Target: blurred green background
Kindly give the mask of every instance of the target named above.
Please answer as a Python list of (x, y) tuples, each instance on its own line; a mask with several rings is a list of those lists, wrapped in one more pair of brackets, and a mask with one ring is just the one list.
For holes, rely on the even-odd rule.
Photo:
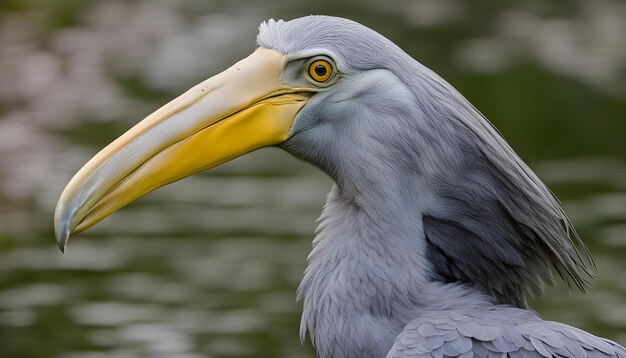
[(0, 0), (0, 357), (98, 358), (103, 357), (313, 357), (309, 342), (301, 346), (297, 337), (300, 308), (294, 294), (303, 271), (317, 217), (331, 183), (323, 174), (275, 149), (267, 149), (150, 194), (71, 242), (65, 256), (58, 251), (51, 228), (55, 203), (66, 182), (96, 151), (155, 109), (194, 84), (218, 72), (253, 51), (258, 23), (269, 18), (292, 18), (315, 13), (343, 16), (360, 22), (382, 33), (453, 84), (500, 129), (511, 144), (557, 195), (598, 262), (597, 279), (589, 294), (571, 293), (560, 283), (532, 304), (545, 318), (562, 321), (626, 344), (626, 70), (626, 2), (614, 0), (569, 1), (354, 0), (350, 1), (136, 0)]

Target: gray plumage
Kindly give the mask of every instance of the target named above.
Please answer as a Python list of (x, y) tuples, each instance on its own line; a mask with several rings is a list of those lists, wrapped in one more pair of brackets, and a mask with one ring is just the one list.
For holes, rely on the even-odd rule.
[(419, 357), (555, 357), (626, 357), (626, 350), (612, 341), (594, 336), (572, 327), (560, 323), (545, 321), (532, 312), (504, 305), (498, 305), (486, 308), (428, 312), (408, 324), (398, 338), (386, 358)]
[(526, 298), (540, 293), (544, 285), (552, 280), (552, 267), (564, 278), (583, 290), (593, 276), (587, 263), (594, 263), (554, 196), (504, 140), (494, 127), (453, 87), (381, 35), (353, 21), (332, 17), (312, 16), (289, 21), (270, 21), (261, 25), (257, 45), (280, 51), (293, 60), (286, 68), (283, 81), (296, 83), (301, 73), (301, 59), (320, 54), (333, 58), (339, 72), (337, 82), (315, 95), (297, 115), (288, 140), (280, 146), (293, 155), (317, 166), (336, 181), (321, 216), (306, 271), (297, 295), (304, 305), (300, 337), (304, 338), (307, 332), (321, 357), (377, 357), (442, 356), (504, 356), (524, 356), (550, 353), (556, 356), (625, 356), (622, 347), (564, 325), (544, 321), (526, 309)]

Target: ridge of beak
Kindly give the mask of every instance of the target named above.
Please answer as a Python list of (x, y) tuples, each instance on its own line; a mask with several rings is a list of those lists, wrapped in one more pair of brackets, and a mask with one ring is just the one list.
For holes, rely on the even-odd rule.
[(287, 139), (294, 118), (314, 92), (311, 88), (295, 88), (281, 83), (281, 75), (287, 61), (286, 56), (274, 50), (259, 47), (253, 54), (221, 73), (199, 84), (153, 113), (95, 155), (69, 182), (62, 193), (56, 207), (54, 221), (55, 233), (59, 249), (64, 252), (70, 237), (91, 227), (115, 211), (150, 191), (193, 174), (219, 165), (258, 148), (279, 144)]

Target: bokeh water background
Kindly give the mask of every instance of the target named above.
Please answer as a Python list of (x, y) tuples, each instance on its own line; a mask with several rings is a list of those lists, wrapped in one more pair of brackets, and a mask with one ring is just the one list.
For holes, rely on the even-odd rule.
[(276, 149), (266, 149), (157, 191), (131, 205), (72, 242), (65, 256), (57, 250), (52, 231), (53, 208), (64, 185), (86, 160), (130, 126), (189, 87), (229, 66), (252, 51), (258, 23), (269, 18), (292, 18), (314, 13), (346, 16), (376, 29), (452, 83), (499, 128), (512, 145), (557, 195), (598, 262), (597, 279), (589, 294), (571, 293), (560, 282), (532, 305), (546, 318), (563, 321), (626, 344), (626, 2), (615, 0), (569, 1), (353, 0), (349, 1), (135, 0), (0, 0), (0, 357), (100, 358), (107, 357), (314, 357), (308, 341), (302, 348), (297, 337), (300, 308), (294, 294), (303, 271), (317, 217), (331, 183), (322, 173)]

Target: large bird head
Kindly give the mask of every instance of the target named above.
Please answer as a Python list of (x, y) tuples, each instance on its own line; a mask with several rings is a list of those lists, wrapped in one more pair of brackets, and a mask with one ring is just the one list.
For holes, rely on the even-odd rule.
[(199, 84), (149, 116), (101, 151), (78, 172), (63, 191), (55, 212), (55, 230), (60, 249), (64, 249), (70, 236), (85, 230), (135, 199), (159, 187), (216, 166), (259, 148), (276, 145), (324, 170), (335, 180), (342, 195), (356, 205), (383, 205), (384, 201), (413, 185), (419, 193), (418, 197), (409, 195), (418, 207), (424, 231), (415, 235), (415, 240), (426, 240), (429, 274), (433, 280), (462, 282), (478, 286), (498, 300), (523, 306), (526, 294), (536, 292), (550, 277), (550, 266), (568, 275), (580, 286), (584, 285), (587, 270), (570, 238), (576, 237), (558, 203), (543, 184), (517, 156), (485, 118), (445, 81), (409, 56), (381, 35), (359, 24), (341, 18), (311, 16), (287, 22), (270, 21), (261, 25), (256, 51), (227, 70)]

